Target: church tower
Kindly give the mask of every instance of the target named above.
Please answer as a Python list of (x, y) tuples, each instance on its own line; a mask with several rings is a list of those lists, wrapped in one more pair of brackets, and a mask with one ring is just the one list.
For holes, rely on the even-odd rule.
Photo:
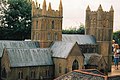
[(53, 10), (51, 6), (51, 4), (50, 2), (47, 10), (46, 0), (43, 1), (42, 10), (40, 7), (40, 3), (38, 6), (38, 3), (33, 1), (32, 4), (32, 29), (31, 36), (31, 40), (35, 41), (39, 41), (40, 43), (40, 47), (45, 48), (49, 47), (52, 42), (57, 41), (61, 41), (62, 39), (62, 24), (63, 12), (62, 1), (60, 0), (59, 9), (60, 10)]
[(100, 5), (97, 11), (91, 11), (89, 6), (87, 7), (86, 12), (86, 22), (85, 20), (86, 24), (85, 22), (86, 30), (86, 34), (88, 35), (92, 35), (96, 37), (96, 40), (98, 44), (98, 53), (102, 55), (103, 55), (103, 56), (105, 59), (108, 65), (108, 69), (110, 72), (111, 68), (111, 58), (112, 60), (111, 56), (112, 48), (111, 50), (112, 46), (112, 41), (113, 27), (114, 11), (112, 5), (109, 11), (103, 11), (102, 6)]

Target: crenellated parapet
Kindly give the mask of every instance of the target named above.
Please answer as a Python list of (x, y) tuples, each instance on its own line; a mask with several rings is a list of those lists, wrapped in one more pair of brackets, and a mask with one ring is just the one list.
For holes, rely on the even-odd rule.
[(114, 10), (112, 6), (111, 7), (109, 11), (104, 11), (101, 5), (100, 5), (97, 10), (98, 11), (91, 11), (90, 7), (88, 6), (86, 10), (86, 24), (85, 22), (86, 30), (86, 34), (90, 34), (95, 36), (97, 40), (101, 40), (99, 41), (103, 40), (110, 41), (112, 37), (108, 36), (108, 34), (111, 34), (113, 29), (113, 25), (114, 15)]
[(114, 15), (114, 10), (112, 6), (111, 7), (109, 11), (105, 11), (103, 10), (101, 5), (99, 6), (97, 11), (91, 11), (90, 7), (88, 6), (86, 10), (86, 27), (106, 27), (113, 28), (113, 24), (112, 26), (113, 23)]
[(42, 10), (40, 7), (41, 5), (37, 3), (39, 2), (32, 1), (32, 17), (44, 16), (55, 17), (62, 17), (63, 16), (63, 12), (62, 1), (60, 0), (59, 9), (57, 10), (53, 10), (51, 6), (51, 4), (50, 2), (48, 7), (47, 9), (46, 0), (44, 0), (42, 7)]

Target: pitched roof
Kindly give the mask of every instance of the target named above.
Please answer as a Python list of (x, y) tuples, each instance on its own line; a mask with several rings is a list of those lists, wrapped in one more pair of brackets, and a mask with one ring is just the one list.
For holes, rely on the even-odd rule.
[(89, 72), (94, 74), (105, 75), (103, 73), (96, 69), (83, 69), (80, 71)]
[(30, 66), (34, 66), (49, 65), (53, 65), (53, 62), (51, 56), (50, 49), (46, 48), (44, 49), (7, 49), (6, 48), (9, 59), (11, 68), (12, 67), (19, 67)]
[(65, 79), (70, 80), (104, 80), (104, 76), (99, 74), (94, 74), (90, 72), (80, 71), (82, 70), (77, 70), (70, 72), (55, 79), (53, 80), (67, 80)]
[(77, 70), (70, 72), (59, 77), (53, 80), (119, 80), (120, 78), (119, 74), (117, 77), (117, 75), (115, 76), (106, 76), (99, 74), (95, 74), (97, 73), (92, 72), (93, 70), (89, 72), (88, 71)]
[(91, 55), (90, 60), (89, 58), (88, 64), (93, 65), (98, 65), (100, 60), (101, 60), (102, 56), (103, 55), (96, 54), (95, 55)]
[(96, 44), (96, 40), (94, 36), (89, 35), (85, 35), (71, 34), (62, 34), (62, 41), (66, 41), (69, 42), (67, 41), (72, 42), (77, 42), (79, 45), (84, 44), (94, 44), (95, 45)]
[(87, 65), (91, 56), (95, 55), (100, 56), (99, 54), (95, 53), (84, 53), (85, 58), (84, 61), (84, 65)]
[(120, 80), (120, 75), (116, 75), (114, 76), (110, 76), (109, 75), (108, 80)]
[(51, 46), (52, 54), (53, 52), (52, 57), (64, 58), (67, 58), (71, 50), (75, 44), (75, 42), (65, 42), (61, 41), (57, 41)]
[(0, 41), (0, 49), (9, 48), (23, 48), (21, 49), (28, 48), (26, 49), (31, 48), (39, 48), (40, 47), (38, 42), (32, 41)]

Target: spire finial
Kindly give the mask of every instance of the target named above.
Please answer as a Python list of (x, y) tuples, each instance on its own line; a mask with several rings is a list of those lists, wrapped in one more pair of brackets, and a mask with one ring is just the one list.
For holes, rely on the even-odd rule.
[(110, 11), (114, 11), (112, 4), (110, 10)]
[(44, 0), (43, 4), (42, 8), (43, 7), (42, 11), (42, 15), (46, 15), (46, 0)]
[(60, 0), (59, 8), (60, 9), (58, 10), (63, 9), (62, 4), (62, 0)]
[(46, 9), (46, 0), (44, 0), (43, 5), (43, 9)]
[(59, 9), (59, 13), (61, 17), (63, 15), (63, 11), (62, 0), (60, 0)]
[(48, 11), (51, 10), (52, 10), (50, 1), (49, 4)]
[(36, 8), (38, 8), (38, 1), (36, 0)]
[(90, 11), (90, 8), (88, 4), (86, 11)]
[(103, 10), (101, 5), (100, 3), (98, 10), (98, 11), (102, 11)]

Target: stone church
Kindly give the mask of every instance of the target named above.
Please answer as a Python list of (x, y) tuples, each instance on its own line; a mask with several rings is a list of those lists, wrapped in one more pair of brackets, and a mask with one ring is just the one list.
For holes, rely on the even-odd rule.
[[(105, 56), (109, 56), (111, 44), (111, 41), (109, 41), (113, 38), (108, 36), (112, 36), (113, 18), (113, 12), (112, 6), (109, 12), (105, 12), (103, 11), (101, 5), (98, 10), (98, 11), (95, 12), (91, 11), (89, 7), (87, 8), (86, 13), (86, 34), (88, 35), (82, 35), (76, 34), (78, 35), (70, 34), (62, 34), (62, 25), (63, 11), (62, 0), (60, 0), (60, 2), (58, 10), (53, 10), (50, 2), (47, 10), (46, 0), (44, 0), (41, 10), (40, 5), (39, 3), (33, 1), (32, 4), (32, 24), (31, 37), (31, 41), (0, 41), (0, 73), (0, 79), (5, 80), (52, 80), (55, 78), (60, 76), (73, 70), (78, 70), (88, 68), (96, 69), (101, 70), (105, 70), (109, 64), (109, 58)], [(103, 24), (103, 20), (104, 20), (104, 26), (100, 25)], [(101, 35), (100, 39), (96, 36), (100, 36)], [(103, 32), (100, 31), (104, 31), (104, 34), (100, 34), (103, 33)], [(103, 14), (104, 15), (104, 19), (103, 18)]]

